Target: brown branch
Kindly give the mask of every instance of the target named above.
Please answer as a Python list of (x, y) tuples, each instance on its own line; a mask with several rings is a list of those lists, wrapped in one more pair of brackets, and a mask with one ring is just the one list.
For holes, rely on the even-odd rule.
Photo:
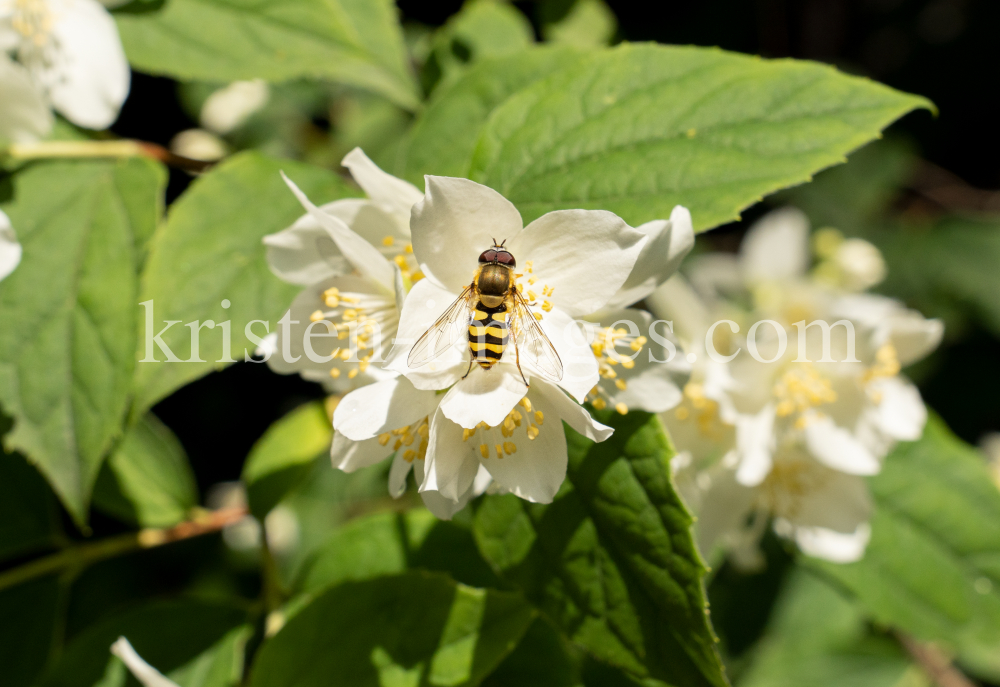
[(78, 571), (97, 562), (135, 551), (147, 549), (219, 531), (228, 525), (236, 523), (249, 513), (244, 506), (205, 512), (196, 516), (192, 519), (169, 528), (150, 528), (97, 541), (78, 544), (0, 573), (0, 590), (10, 588), (36, 578), (66, 570)]
[(951, 663), (950, 659), (938, 648), (931, 644), (920, 642), (907, 634), (896, 631), (896, 637), (912, 658), (925, 672), (938, 687), (976, 687), (976, 685)]

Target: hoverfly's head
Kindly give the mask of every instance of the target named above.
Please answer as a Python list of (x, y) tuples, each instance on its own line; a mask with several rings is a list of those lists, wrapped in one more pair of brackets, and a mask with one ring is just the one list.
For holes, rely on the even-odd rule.
[(506, 240), (499, 244), (494, 240), (494, 245), (488, 250), (482, 253), (479, 258), (479, 264), (500, 264), (510, 268), (516, 268), (516, 262), (514, 256), (508, 251), (503, 246)]

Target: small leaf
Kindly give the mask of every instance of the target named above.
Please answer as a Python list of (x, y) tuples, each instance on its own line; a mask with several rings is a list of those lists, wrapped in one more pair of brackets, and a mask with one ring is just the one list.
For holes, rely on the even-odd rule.
[(247, 624), (230, 631), (221, 639), (184, 666), (170, 672), (168, 677), (180, 687), (234, 687), (242, 682), (246, 644), (253, 633), (253, 628)]
[(301, 406), (273, 424), (259, 441), (252, 448), (243, 469), (242, 479), (247, 488), (249, 505), (252, 513), (259, 519), (263, 519), (278, 502), (307, 475), (316, 459), (328, 455), (333, 433), (331, 422), (321, 402)]
[(407, 66), (403, 39), (394, 3), (384, 0), (265, 0), (261, 2), (210, 0), (169, 0), (159, 12), (117, 15), (118, 26), (130, 63), (139, 70), (185, 80), (228, 81), (260, 78), (272, 81), (284, 81), (300, 77), (329, 78), (379, 93), (410, 110), (420, 104), (415, 85)]
[[(584, 48), (594, 48), (606, 46), (614, 36), (617, 30), (617, 20), (613, 12), (603, 0), (570, 0), (570, 2), (550, 2), (541, 4), (542, 15), (541, 19), (543, 35), (547, 41), (566, 44)], [(562, 16), (553, 16), (545, 9), (560, 7), (563, 11)]]
[[(135, 303), (153, 301), (149, 306), (134, 307), (143, 333), (138, 344), (132, 417), (137, 418), (158, 401), (185, 384), (227, 364), (226, 358), (241, 361), (257, 347), (246, 337), (246, 328), (252, 320), (268, 321), (272, 331), (300, 288), (280, 281), (270, 273), (266, 260), (262, 237), (286, 228), (305, 212), (279, 176), (282, 169), (318, 204), (354, 194), (333, 172), (287, 160), (275, 160), (253, 152), (236, 155), (195, 181), (184, 195), (171, 206), (165, 226), (154, 236), (142, 282), (142, 295)], [(203, 324), (199, 336), (201, 360), (191, 354), (192, 322), (219, 324), (212, 329)], [(166, 354), (152, 339), (167, 326), (165, 321), (178, 321), (162, 333), (162, 341), (182, 362), (165, 362)], [(231, 322), (231, 346), (223, 351), (223, 323)], [(255, 336), (264, 337), (264, 324), (255, 324)], [(150, 354), (157, 362), (143, 362)]]
[(519, 595), (467, 587), (439, 574), (412, 572), (360, 582), (348, 582), (328, 589), (287, 621), (281, 631), (261, 647), (252, 670), (251, 687), (324, 687), (332, 681), (354, 687), (427, 684), (447, 686), (478, 685), (515, 646), (536, 616)]
[(614, 436), (597, 445), (568, 430), (569, 462), (567, 481), (552, 505), (532, 505), (511, 495), (487, 497), (477, 512), (474, 530), (481, 550), (505, 579), (515, 584), (573, 640), (599, 660), (624, 669), (633, 674), (685, 685), (726, 685), (707, 614), (703, 582), (704, 568), (690, 535), (691, 517), (671, 485), (668, 461), (674, 452), (657, 418), (633, 411), (624, 417), (604, 414), (600, 420), (615, 427)]
[(851, 591), (879, 623), (899, 628), (920, 639), (937, 641), (953, 649), (970, 668), (994, 679), (1000, 675), (1000, 533), (1000, 495), (980, 454), (951, 435), (940, 420), (931, 418), (920, 441), (901, 444), (887, 459), (882, 472), (870, 481), (878, 508), (872, 521), (872, 537), (862, 561), (840, 566), (811, 559), (809, 563)]
[(130, 428), (102, 468), (94, 489), (94, 506), (108, 514), (141, 527), (168, 527), (184, 520), (198, 503), (197, 484), (183, 448), (172, 432), (150, 413)]
[(928, 101), (816, 63), (788, 60), (767, 60), (715, 49), (647, 44), (628, 44), (594, 54), (590, 59), (556, 73), (513, 96), (495, 111), (482, 132), (468, 176), (497, 190), (517, 205), (526, 222), (556, 208), (610, 209), (633, 225), (668, 216), (674, 204), (689, 207), (696, 229), (703, 230), (737, 218), (740, 211), (774, 191), (807, 181), (814, 172), (843, 161), (845, 154), (878, 136), (881, 129), (912, 109), (931, 106)]
[(0, 401), (16, 422), (13, 431), (5, 437), (6, 448), (23, 452), (40, 470), (78, 523), (85, 519), (92, 486), (105, 455), (120, 434), (128, 403), (129, 385), (135, 363), (138, 282), (137, 277), (145, 239), (159, 218), (165, 175), (159, 166), (143, 159), (118, 162), (63, 162), (35, 164), (14, 176), (14, 201), (5, 206), (25, 251), (19, 268), (0, 284)]

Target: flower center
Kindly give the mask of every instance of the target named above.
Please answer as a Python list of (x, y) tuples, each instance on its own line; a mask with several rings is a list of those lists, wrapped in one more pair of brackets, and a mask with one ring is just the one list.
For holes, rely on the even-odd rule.
[(400, 268), (407, 291), (418, 281), (424, 278), (413, 252), (412, 244), (401, 242), (391, 235), (387, 235), (381, 240), (381, 245), (377, 247), (380, 252)]
[[(416, 459), (421, 460), (425, 459), (428, 445), (429, 425), (428, 417), (426, 416), (413, 424), (384, 433), (378, 436), (378, 441), (381, 446), (387, 446), (392, 442), (393, 450), (398, 451), (406, 446), (402, 456), (406, 461), (411, 462)], [(419, 442), (415, 449), (413, 446), (419, 436)]]
[(330, 370), (331, 378), (340, 378), (342, 371), (339, 366), (349, 362), (347, 376), (350, 380), (368, 369), (376, 346), (382, 347), (393, 339), (398, 323), (395, 300), (371, 294), (353, 293), (344, 293), (334, 286), (322, 292), (320, 299), (325, 309), (319, 308), (310, 315), (310, 322), (326, 321), (329, 334), (336, 331), (337, 337), (332, 351), (326, 355), (332, 355), (335, 364)]
[[(635, 367), (634, 355), (641, 352), (648, 342), (647, 337), (640, 335), (633, 335), (625, 328), (602, 327), (595, 330), (591, 346), (592, 351), (598, 363), (601, 380), (588, 394), (587, 400), (598, 410), (603, 410), (611, 400), (614, 392), (604, 387), (613, 385), (616, 390), (623, 391), (627, 390), (627, 382), (620, 377), (616, 369), (619, 365), (627, 371)], [(628, 413), (628, 406), (621, 401), (614, 405), (616, 411), (623, 415)], [(630, 351), (624, 355), (617, 350), (619, 346), (625, 347)]]
[(766, 508), (776, 517), (793, 518), (800, 512), (803, 500), (824, 485), (827, 476), (814, 469), (807, 460), (797, 459), (793, 460), (777, 460), (761, 485), (761, 498)]
[(516, 438), (522, 427), (528, 440), (532, 441), (539, 436), (544, 419), (542, 411), (533, 409), (531, 401), (525, 396), (508, 414), (500, 425), (492, 427), (483, 422), (472, 429), (463, 429), (463, 441), (478, 439), (478, 451), (483, 459), (488, 459), (493, 452), (499, 460), (517, 452)]
[[(533, 272), (533, 261), (529, 260), (524, 263), (524, 271), (514, 273), (515, 286), (532, 307), (539, 307), (545, 312), (551, 312), (554, 303), (547, 299), (553, 295), (554, 288), (546, 284), (539, 284), (537, 277)], [(541, 321), (545, 315), (538, 312), (533, 312), (535, 319)], [(542, 300), (539, 304), (539, 290), (542, 295)]]
[[(15, 0), (13, 16), (11, 20), (11, 27), (22, 37), (23, 42), (38, 48), (45, 46), (48, 42), (54, 22), (53, 14), (45, 0)], [(22, 45), (21, 50), (25, 50), (26, 46)]]
[(832, 388), (830, 380), (822, 376), (809, 363), (798, 363), (784, 373), (774, 385), (772, 391), (777, 400), (776, 413), (778, 417), (787, 417), (796, 413), (800, 414), (810, 409), (828, 403), (837, 401), (837, 394)]
[(694, 420), (698, 430), (701, 435), (711, 440), (720, 440), (724, 433), (724, 428), (718, 412), (718, 403), (705, 395), (703, 385), (691, 382), (684, 386), (682, 402), (674, 409), (674, 416), (680, 421)]

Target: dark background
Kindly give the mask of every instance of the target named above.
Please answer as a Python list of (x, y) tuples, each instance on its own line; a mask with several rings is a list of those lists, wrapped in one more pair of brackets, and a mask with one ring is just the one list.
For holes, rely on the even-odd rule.
[[(987, 0), (704, 0), (683, 2), (608, 2), (620, 21), (618, 39), (712, 46), (770, 57), (806, 58), (829, 62), (849, 72), (868, 75), (891, 86), (930, 97), (941, 111), (937, 118), (916, 112), (895, 125), (892, 132), (910, 138), (925, 158), (978, 188), (1000, 188), (1000, 100), (996, 92), (1000, 77), (1000, 1)], [(221, 480), (237, 479), (247, 451), (269, 424), (302, 401), (321, 396), (319, 388), (300, 379), (275, 375), (265, 365), (238, 364), (191, 384), (157, 406), (154, 412), (176, 432), (190, 456), (202, 490)], [(1000, 394), (986, 392), (1000, 387), (1000, 343), (984, 332), (976, 329), (960, 343), (950, 345), (937, 354), (933, 369), (920, 385), (928, 404), (939, 410), (961, 438), (974, 443), (988, 430), (1000, 430)], [(122, 136), (142, 138), (166, 145), (177, 132), (195, 126), (179, 105), (176, 83), (135, 73), (130, 96), (113, 131)], [(461, 7), (461, 2), (400, 1), (404, 20), (438, 26)], [(542, 11), (553, 11), (534, 2), (515, 3), (537, 24)], [(189, 182), (184, 174), (173, 171), (168, 196), (172, 200)], [(715, 230), (720, 235), (740, 235), (742, 224)]]

